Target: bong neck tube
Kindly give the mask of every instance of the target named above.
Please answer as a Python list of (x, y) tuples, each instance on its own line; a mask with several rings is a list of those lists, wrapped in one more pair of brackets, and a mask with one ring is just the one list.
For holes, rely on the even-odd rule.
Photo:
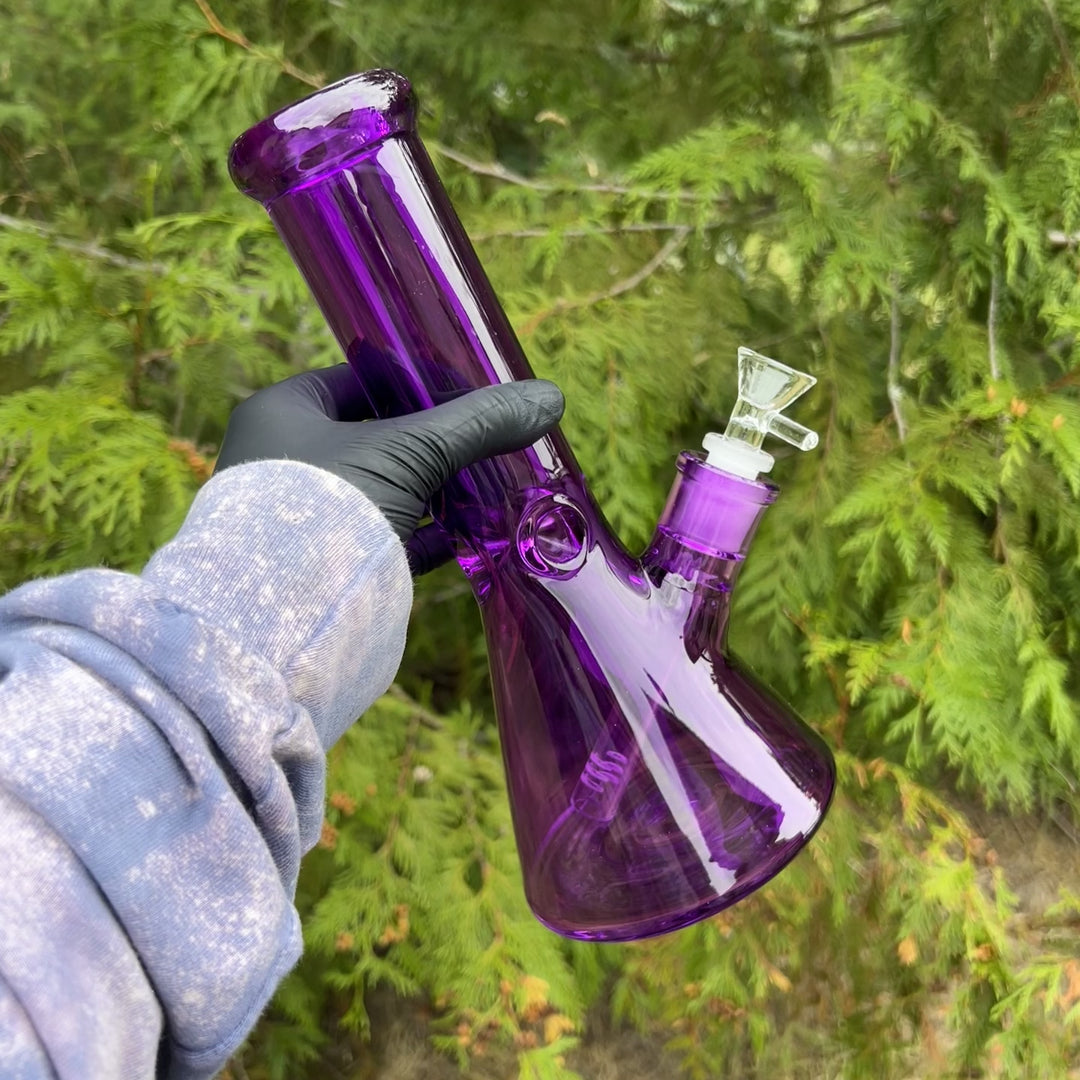
[[(346, 79), (263, 120), (237, 140), (230, 155), (230, 172), (241, 189), (264, 205), (352, 366), (363, 374), (362, 385), (374, 413), (383, 416), (417, 411), (465, 390), (533, 377), (532, 371), (415, 130), (415, 102), (409, 81), (391, 71), (374, 71)], [(528, 449), (465, 470), (447, 487), (442, 505), (433, 508), (437, 519), (469, 547), (506, 535), (531, 490), (558, 480), (578, 488), (579, 468), (561, 433), (557, 432)]]

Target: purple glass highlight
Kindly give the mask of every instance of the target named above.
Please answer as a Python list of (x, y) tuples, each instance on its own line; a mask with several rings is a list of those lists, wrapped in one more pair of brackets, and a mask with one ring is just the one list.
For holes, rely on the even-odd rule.
[[(645, 556), (636, 560), (613, 537), (560, 430), (531, 448), (466, 469), (445, 488), (431, 512), (451, 537), (482, 611), (514, 827), (529, 903), (541, 922), (563, 935), (590, 940), (630, 940), (674, 930), (722, 910), (773, 877), (805, 844), (825, 815), (836, 777), (825, 743), (730, 657), (725, 645), (730, 593), (754, 530), (777, 490), (764, 483), (742, 480), (683, 453), (669, 500)], [(229, 158), (232, 175), (243, 191), (262, 202), (325, 315), (377, 415), (393, 415), (431, 406), (453, 392), (533, 376), (529, 366), (415, 130), (415, 101), (405, 78), (378, 70), (346, 79), (264, 120), (238, 139)]]

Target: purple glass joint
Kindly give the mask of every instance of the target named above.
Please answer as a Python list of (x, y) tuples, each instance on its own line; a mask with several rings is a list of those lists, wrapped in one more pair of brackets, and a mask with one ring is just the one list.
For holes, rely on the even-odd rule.
[[(685, 452), (654, 537), (640, 560), (627, 552), (609, 529), (560, 430), (526, 450), (466, 468), (444, 490), (431, 513), (453, 540), (482, 612), (512, 813), (527, 898), (538, 919), (561, 935), (595, 941), (630, 940), (671, 931), (716, 914), (770, 880), (802, 849), (823, 819), (836, 782), (832, 756), (822, 740), (734, 659), (725, 647), (730, 593), (758, 522), (778, 490), (757, 478), (773, 464), (760, 444), (767, 433), (809, 450), (817, 437), (780, 412), (815, 380), (746, 349), (740, 351), (740, 395), (726, 432), (705, 439), (706, 456)], [(229, 163), (236, 185), (264, 205), (379, 416), (425, 409), (454, 391), (532, 377), (532, 372), (415, 130), (415, 100), (407, 79), (382, 69), (347, 78), (263, 120), (235, 141)]]

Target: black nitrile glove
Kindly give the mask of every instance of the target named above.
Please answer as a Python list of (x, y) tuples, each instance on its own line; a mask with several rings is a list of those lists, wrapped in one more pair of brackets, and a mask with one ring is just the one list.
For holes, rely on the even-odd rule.
[(292, 459), (323, 468), (347, 480), (374, 502), (406, 545), (413, 574), (423, 574), (451, 557), (450, 545), (436, 525), (416, 529), (432, 496), (457, 472), (476, 461), (529, 446), (553, 429), (563, 413), (564, 398), (556, 386), (543, 380), (522, 381), (470, 391), (427, 410), (392, 419), (374, 420), (352, 369), (344, 363), (331, 368), (302, 373), (256, 393), (233, 410), (214, 471), (262, 459)]

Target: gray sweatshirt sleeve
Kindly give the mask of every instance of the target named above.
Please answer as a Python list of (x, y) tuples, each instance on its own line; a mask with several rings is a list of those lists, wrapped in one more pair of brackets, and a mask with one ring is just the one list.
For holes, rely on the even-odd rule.
[(0, 598), (0, 1076), (14, 1078), (212, 1077), (242, 1040), (302, 949), (294, 893), (300, 858), (318, 839), (323, 814), (325, 751), (390, 683), (402, 656), (412, 585), (402, 545), (376, 507), (344, 480), (300, 462), (265, 461), (227, 469), (201, 489), (177, 537), (155, 554), (140, 577), (97, 568), (29, 583)]

